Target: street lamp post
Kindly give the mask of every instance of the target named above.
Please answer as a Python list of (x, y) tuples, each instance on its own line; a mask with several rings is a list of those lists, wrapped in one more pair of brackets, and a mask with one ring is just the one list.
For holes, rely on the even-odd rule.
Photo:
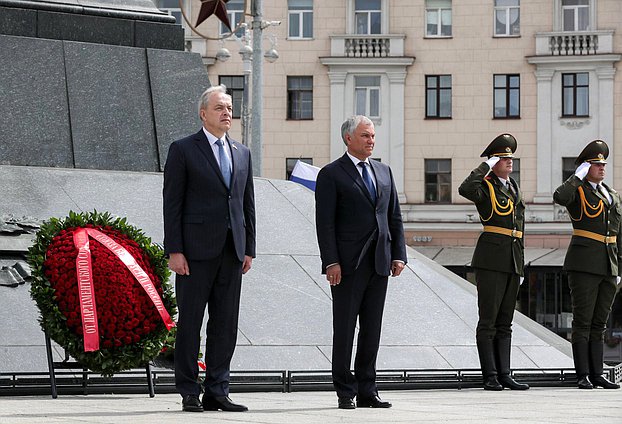
[(242, 58), (243, 66), (243, 85), (242, 108), (241, 115), (242, 113), (242, 143), (249, 146), (250, 119), (249, 102), (249, 85), (252, 72), (253, 50), (250, 45), (249, 40), (249, 30), (246, 24), (243, 24), (244, 32), (243, 41), (243, 45), (240, 49), (240, 54)]
[[(253, 18), (250, 29), (246, 22), (239, 25), (245, 31), (241, 40), (233, 35), (240, 44), (240, 54), (242, 59), (244, 76), (242, 107), (242, 142), (250, 148), (253, 160), (253, 176), (262, 176), (262, 147), (263, 125), (262, 121), (263, 109), (263, 65), (262, 56), (270, 63), (275, 62), (279, 56), (275, 48), (277, 38), (271, 37), (271, 47), (264, 55), (262, 46), (263, 36), (263, 30), (268, 27), (280, 25), (281, 21), (262, 21), (262, 0), (251, 0), (251, 14)], [(223, 46), (216, 54), (216, 59), (223, 62), (229, 59), (232, 54)], [(252, 89), (252, 104), (249, 112), (249, 82)]]

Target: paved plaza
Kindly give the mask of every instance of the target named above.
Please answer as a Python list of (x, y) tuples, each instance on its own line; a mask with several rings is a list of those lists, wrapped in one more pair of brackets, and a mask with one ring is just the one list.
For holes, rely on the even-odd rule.
[(147, 395), (99, 395), (77, 396), (62, 395), (55, 399), (46, 396), (30, 397), (0, 397), (0, 424), (64, 423), (130, 424), (189, 423), (285, 423), (298, 424), (365, 423), (520, 423), (525, 424), (578, 423), (622, 423), (622, 390), (582, 390), (571, 388), (533, 388), (524, 392), (485, 392), (481, 389), (385, 391), (380, 395), (394, 404), (389, 410), (372, 409), (340, 410), (336, 408), (336, 398), (333, 392), (259, 393), (233, 393), (233, 400), (247, 405), (251, 411), (244, 413), (212, 412), (196, 413), (181, 412), (180, 396), (174, 394), (159, 394), (152, 398)]

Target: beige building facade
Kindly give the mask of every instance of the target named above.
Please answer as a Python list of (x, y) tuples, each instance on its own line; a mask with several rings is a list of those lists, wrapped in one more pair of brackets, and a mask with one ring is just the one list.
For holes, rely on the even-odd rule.
[[(338, 130), (346, 116), (361, 112), (372, 117), (377, 130), (375, 157), (391, 165), (400, 194), (410, 245), (472, 246), (480, 229), (475, 208), (457, 194), (457, 187), (470, 171), (480, 163), (480, 153), (496, 135), (509, 131), (519, 142), (515, 172), (527, 202), (527, 247), (565, 247), (570, 229), (564, 211), (552, 205), (552, 192), (574, 169), (573, 160), (587, 142), (599, 138), (610, 144), (607, 182), (622, 190), (622, 78), (618, 71), (622, 54), (622, 0), (264, 0), (264, 19), (282, 23), (264, 30), (264, 51), (274, 47), (280, 55), (277, 61), (264, 64), (263, 93), (263, 150), (261, 175), (270, 178), (285, 178), (297, 158), (303, 158), (320, 167), (342, 155), (345, 149)], [(203, 39), (186, 27), (187, 48), (202, 55), (212, 84), (228, 83), (239, 100), (244, 66), (238, 53), (243, 43), (233, 37), (220, 41)], [(216, 39), (222, 30), (217, 18), (211, 17), (197, 30)], [(241, 21), (245, 2), (230, 0), (227, 5), (231, 19)], [(183, 11), (195, 22), (201, 2), (186, 0)], [(216, 59), (223, 47), (232, 54), (227, 62)], [(241, 126), (237, 121), (231, 135), (239, 139)]]

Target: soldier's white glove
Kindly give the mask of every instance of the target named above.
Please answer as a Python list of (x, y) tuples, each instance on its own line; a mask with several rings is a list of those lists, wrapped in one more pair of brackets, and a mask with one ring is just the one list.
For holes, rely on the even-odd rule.
[(519, 285), (522, 285), (524, 281), (524, 279), (525, 279), (522, 275), (519, 280)]
[(584, 179), (588, 172), (591, 166), (591, 164), (587, 162), (583, 162), (582, 164), (578, 166), (575, 172), (575, 175), (580, 179)]
[(622, 277), (620, 276), (616, 276), (616, 284), (619, 285), (621, 280), (622, 280)]
[(495, 165), (500, 159), (500, 158), (496, 156), (493, 156), (491, 157), (484, 162), (489, 165), (490, 169), (492, 169)]

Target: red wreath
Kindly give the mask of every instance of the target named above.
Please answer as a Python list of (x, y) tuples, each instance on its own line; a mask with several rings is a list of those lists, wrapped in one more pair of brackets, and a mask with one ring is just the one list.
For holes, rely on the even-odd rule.
[[(140, 342), (142, 336), (155, 330), (161, 319), (150, 298), (122, 262), (107, 248), (96, 242), (90, 242), (92, 262), (93, 279), (101, 342), (104, 349)], [(76, 258), (78, 251), (73, 242), (74, 227), (61, 231), (52, 241), (46, 252), (47, 259), (44, 263), (45, 274), (53, 286), (60, 311), (67, 319), (67, 326), (76, 334), (82, 336), (83, 332), (77, 284)], [(121, 245), (132, 255), (154, 284), (159, 295), (163, 295), (161, 281), (155, 274), (152, 266), (137, 243), (118, 231), (108, 226), (99, 230)], [(87, 223), (86, 228), (96, 228)]]
[[(81, 363), (92, 370), (109, 376), (118, 371), (143, 366), (159, 353), (173, 323), (169, 314), (173, 315), (176, 309), (171, 286), (165, 281), (169, 275), (162, 247), (155, 245), (138, 229), (129, 225), (121, 218), (113, 220), (110, 214), (90, 213), (78, 214), (72, 213), (64, 220), (52, 219), (41, 227), (34, 245), (29, 252), (29, 262), (33, 271), (31, 294), (41, 311), (40, 324), (49, 336)], [(89, 281), (91, 289), (87, 297), (92, 302), (94, 315), (88, 321), (88, 310), (80, 303), (85, 301), (84, 280), (79, 274), (83, 266), (76, 263), (80, 252), (84, 253), (85, 246), (90, 253)], [(81, 245), (73, 237), (81, 233), (89, 245)], [(96, 340), (97, 347), (89, 348), (88, 340)], [(95, 334), (89, 332), (94, 326)]]

